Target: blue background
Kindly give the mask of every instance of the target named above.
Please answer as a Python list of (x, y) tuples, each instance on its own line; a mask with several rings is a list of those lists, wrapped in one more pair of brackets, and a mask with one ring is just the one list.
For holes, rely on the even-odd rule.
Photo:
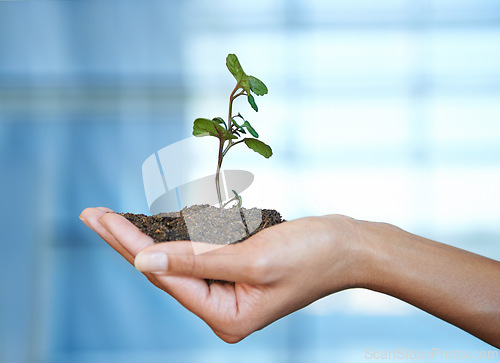
[(342, 292), (291, 315), (233, 346), (219, 341), (205, 324), (155, 288), (77, 219), (87, 206), (106, 206), (118, 211), (148, 212), (142, 184), (141, 165), (148, 156), (164, 146), (189, 136), (193, 118), (223, 116), (233, 81), (224, 65), (227, 53), (236, 53), (247, 72), (261, 78), (270, 88), (269, 96), (257, 99), (261, 111), (256, 115), (243, 103), (238, 105), (276, 154), (268, 161), (243, 152), (227, 160), (227, 165), (243, 165), (256, 174), (256, 182), (244, 196), (246, 205), (277, 208), (287, 219), (338, 212), (352, 217), (389, 222), (416, 233), (494, 258), (500, 259), (500, 3), (494, 0), (346, 1), (329, 0), (181, 1), (86, 1), (0, 1), (0, 226), (2, 230), (0, 276), (0, 362), (367, 362), (367, 351), (444, 349), (472, 352), (493, 349), (465, 332), (392, 298), (361, 290)]

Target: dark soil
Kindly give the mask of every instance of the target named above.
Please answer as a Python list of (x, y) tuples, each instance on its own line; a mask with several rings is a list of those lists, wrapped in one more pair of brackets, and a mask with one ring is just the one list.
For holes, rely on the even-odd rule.
[(206, 242), (217, 244), (225, 244), (241, 242), (265, 228), (284, 222), (279, 212), (275, 210), (251, 208), (253, 209), (238, 208), (222, 209), (205, 205), (196, 205), (190, 207), (186, 207), (179, 212), (163, 213), (150, 216), (142, 214), (123, 213), (121, 214), (145, 233), (153, 238), (155, 242), (188, 240)]

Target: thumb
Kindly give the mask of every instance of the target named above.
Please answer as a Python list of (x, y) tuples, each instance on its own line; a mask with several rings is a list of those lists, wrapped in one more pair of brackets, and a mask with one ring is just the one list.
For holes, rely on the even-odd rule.
[[(188, 276), (198, 278), (228, 281), (252, 284), (263, 284), (263, 267), (261, 261), (252, 251), (251, 238), (243, 243), (231, 244), (213, 250), (213, 245), (201, 242), (168, 242), (156, 244), (142, 249), (135, 258), (135, 267), (142, 272), (150, 272), (158, 274)], [(195, 251), (209, 251), (196, 254)]]

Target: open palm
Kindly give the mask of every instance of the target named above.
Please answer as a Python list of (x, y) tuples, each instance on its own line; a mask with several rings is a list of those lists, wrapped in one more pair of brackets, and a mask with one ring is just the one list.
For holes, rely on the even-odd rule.
[[(353, 263), (347, 247), (342, 244), (354, 236), (355, 220), (342, 216), (310, 217), (284, 223), (264, 230), (242, 243), (234, 244), (201, 254), (194, 254), (192, 243), (205, 244), (201, 242), (168, 242), (155, 244), (151, 238), (143, 233), (125, 218), (105, 208), (89, 208), (82, 212), (81, 219), (129, 262), (136, 265), (152, 283), (172, 296), (184, 306), (204, 320), (222, 340), (232, 343), (237, 342), (274, 321), (330, 293), (353, 286), (354, 276), (349, 266)], [(168, 261), (161, 271), (148, 270), (148, 262), (164, 258)], [(230, 281), (235, 283), (207, 283), (206, 279)], [(333, 236), (331, 230), (342, 231)], [(332, 228), (336, 223), (338, 228)]]

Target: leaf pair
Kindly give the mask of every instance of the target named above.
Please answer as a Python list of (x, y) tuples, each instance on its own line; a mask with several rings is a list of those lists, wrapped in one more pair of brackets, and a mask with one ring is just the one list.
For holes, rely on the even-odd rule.
[[(232, 134), (219, 124), (219, 120), (223, 122), (225, 121), (218, 117), (210, 121), (208, 118), (198, 118), (194, 120), (193, 129), (193, 135), (198, 137), (209, 136), (213, 136), (223, 141), (237, 139), (238, 137)], [(269, 158), (273, 153), (270, 146), (257, 139), (247, 137), (247, 138), (242, 139), (249, 148), (267, 158)], [(254, 136), (251, 131), (247, 128), (250, 133)], [(255, 132), (255, 130), (251, 129)]]
[[(204, 118), (198, 118), (194, 121), (193, 128), (193, 135), (198, 137), (213, 136), (223, 141), (239, 138), (237, 136), (232, 134), (219, 124), (224, 121), (220, 118), (216, 118), (212, 120)], [(266, 144), (261, 141), (254, 138), (245, 138), (243, 140), (248, 147), (268, 159), (272, 154), (272, 149)], [(252, 135), (255, 136), (250, 130), (247, 125), (247, 128)], [(251, 129), (255, 132), (255, 130)]]
[(237, 139), (237, 136), (232, 134), (220, 125), (220, 121), (225, 122), (220, 118), (216, 118), (212, 120), (204, 118), (198, 118), (194, 121), (193, 128), (193, 135), (198, 137), (209, 136), (213, 136), (218, 138), (224, 141), (231, 139)]
[(247, 94), (247, 99), (252, 108), (257, 112), (258, 111), (258, 107), (253, 96), (251, 92), (259, 96), (267, 94), (268, 90), (265, 84), (257, 78), (253, 76), (248, 75), (244, 72), (242, 67), (236, 55), (234, 54), (229, 54), (226, 59), (226, 63), (228, 70), (232, 73), (235, 78), (237, 82), (237, 86), (245, 91), (246, 96)]

